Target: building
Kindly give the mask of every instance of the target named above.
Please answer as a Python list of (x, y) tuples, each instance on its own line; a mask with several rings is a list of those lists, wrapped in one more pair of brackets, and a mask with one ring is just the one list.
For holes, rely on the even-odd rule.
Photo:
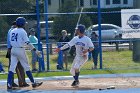
[[(134, 5), (134, 1), (133, 3), (134, 0), (101, 0), (101, 8), (109, 8), (124, 7), (133, 7)], [(48, 12), (50, 13), (54, 13), (58, 12), (58, 10), (63, 3), (64, 5), (64, 1), (66, 0), (48, 0)], [(77, 2), (77, 7), (90, 8), (97, 8), (98, 4), (98, 0), (75, 0), (76, 4)], [(140, 0), (138, 0), (136, 0), (138, 2), (139, 1), (139, 5), (140, 4)]]
[(140, 0), (134, 0), (134, 8), (138, 8), (139, 10), (140, 6)]
[[(101, 8), (110, 8), (123, 7), (133, 7), (133, 0), (101, 0)], [(97, 8), (98, 6), (98, 0), (78, 0), (80, 1), (79, 4), (81, 4), (83, 1), (84, 3), (82, 6), (85, 8)], [(80, 5), (80, 6), (81, 6), (82, 5)]]

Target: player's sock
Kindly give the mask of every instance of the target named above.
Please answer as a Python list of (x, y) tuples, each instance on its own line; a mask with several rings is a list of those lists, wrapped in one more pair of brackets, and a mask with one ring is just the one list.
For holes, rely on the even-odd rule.
[(12, 81), (14, 73), (11, 71), (9, 71), (8, 74), (8, 79), (7, 77), (8, 81), (7, 79), (8, 85), (10, 87), (11, 87), (13, 82)]
[(76, 80), (74, 81), (78, 81), (80, 72), (76, 72), (78, 73), (75, 73), (74, 79)]
[(34, 83), (34, 79), (32, 75), (31, 71), (26, 71), (26, 73), (32, 83)]

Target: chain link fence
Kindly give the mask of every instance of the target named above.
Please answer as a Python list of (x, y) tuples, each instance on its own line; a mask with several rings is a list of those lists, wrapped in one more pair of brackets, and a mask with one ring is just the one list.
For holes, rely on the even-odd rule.
[[(58, 48), (57, 43), (62, 35), (61, 36), (61, 31), (63, 30), (67, 30), (69, 39), (73, 38), (75, 32), (75, 28), (77, 24), (83, 24), (85, 25), (87, 30), (86, 35), (90, 37), (91, 33), (90, 31), (94, 31), (95, 28), (97, 32), (99, 28), (96, 24), (98, 24), (98, 11), (97, 0), (84, 0), (48, 0), (48, 13), (44, 13), (44, 11), (46, 7), (43, 0), (39, 0), (40, 16), (40, 38), (42, 43), (42, 47), (44, 56), (45, 71), (57, 71), (61, 70), (62, 71), (69, 71), (74, 57), (74, 48), (71, 48), (71, 49), (67, 56), (68, 60), (68, 67), (66, 70), (65, 63), (63, 63), (63, 68), (58, 68), (59, 61), (63, 61), (58, 59), (60, 55), (56, 53), (54, 53), (54, 50), (57, 46)], [(102, 56), (102, 69), (138, 69), (140, 65), (139, 61), (133, 61), (133, 54), (134, 50), (133, 45), (136, 40), (137, 42), (137, 38), (135, 40), (131, 38), (127, 39), (122, 39), (122, 33), (118, 34), (115, 29), (112, 25), (115, 25), (115, 27), (120, 27), (120, 29), (122, 25), (121, 20), (121, 10), (124, 9), (133, 9), (138, 8), (135, 5), (136, 2), (133, 3), (135, 4), (131, 4), (133, 0), (116, 0), (122, 2), (115, 2), (115, 0), (112, 1), (114, 2), (104, 2), (109, 0), (103, 0), (105, 1), (101, 4), (101, 30), (109, 30), (114, 32), (105, 32), (107, 33), (102, 32), (102, 35), (108, 35), (104, 37), (102, 37), (102, 44), (101, 42), (102, 48), (102, 52), (101, 50)], [(36, 2), (33, 0), (4, 0), (0, 1), (0, 31), (1, 35), (0, 40), (0, 62), (3, 64), (5, 71), (8, 71), (8, 64), (9, 64), (8, 60), (5, 56), (7, 51), (6, 43), (7, 33), (11, 26), (11, 24), (16, 18), (20, 16), (25, 17), (28, 23), (25, 29), (27, 29), (26, 30), (29, 36), (30, 32), (30, 28), (34, 28), (36, 32), (36, 36), (38, 37), (37, 21), (36, 12)], [(82, 68), (83, 70), (86, 69), (91, 69), (94, 64), (91, 55), (89, 55), (89, 59)], [(30, 65), (32, 64), (31, 61), (32, 55), (31, 57), (31, 52), (27, 47), (27, 53), (29, 60)], [(46, 45), (46, 28), (48, 31), (48, 39), (49, 37), (48, 43)], [(100, 54), (98, 57), (98, 63), (97, 68), (101, 68), (100, 61)], [(48, 46), (49, 52), (49, 62), (47, 62), (47, 56), (48, 58), (47, 51), (47, 45), (48, 44), (49, 48)], [(48, 17), (48, 23), (47, 25), (45, 24), (46, 16), (47, 15)], [(37, 61), (37, 67), (39, 70), (39, 64)], [(107, 25), (102, 25), (103, 24), (109, 24)], [(97, 26), (94, 28), (92, 27)], [(48, 26), (48, 28), (45, 27)], [(49, 64), (49, 69), (48, 67)]]

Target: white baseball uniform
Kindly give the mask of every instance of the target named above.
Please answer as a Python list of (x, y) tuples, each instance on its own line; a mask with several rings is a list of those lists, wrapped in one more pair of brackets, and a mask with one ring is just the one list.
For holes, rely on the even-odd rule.
[(74, 46), (75, 44), (76, 50), (76, 55), (73, 62), (72, 67), (70, 71), (73, 76), (75, 76), (75, 69), (79, 69), (80, 71), (80, 67), (84, 65), (83, 64), (88, 60), (88, 54), (87, 52), (85, 56), (87, 57), (83, 57), (83, 52), (85, 49), (89, 49), (90, 47), (94, 48), (94, 46), (90, 38), (86, 36), (84, 36), (80, 38), (78, 37), (80, 36), (76, 36), (69, 42), (68, 43), (69, 46)]
[(12, 47), (11, 52), (11, 63), (9, 71), (10, 71), (14, 72), (17, 65), (18, 61), (22, 63), (21, 64), (23, 67), (25, 71), (29, 71), (30, 69), (30, 65), (29, 67), (28, 61), (25, 50), (23, 47), (25, 46), (26, 42), (30, 42), (29, 41), (26, 31), (22, 28), (17, 28), (13, 29), (10, 33), (10, 43)]

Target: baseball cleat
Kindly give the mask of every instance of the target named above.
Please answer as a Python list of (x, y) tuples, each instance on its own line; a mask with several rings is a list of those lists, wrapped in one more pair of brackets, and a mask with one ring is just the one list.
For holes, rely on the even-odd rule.
[(9, 91), (19, 89), (18, 87), (7, 86), (7, 90)]
[(20, 87), (15, 83), (14, 84), (13, 82), (12, 87)]
[(36, 82), (32, 84), (32, 87), (35, 88), (41, 86), (43, 82), (38, 82), (40, 83)]
[(73, 86), (78, 86), (80, 82), (78, 81), (80, 80), (75, 81), (77, 80), (73, 81), (74, 82), (70, 85)]
[(7, 90), (12, 90), (12, 85), (11, 87), (7, 86)]
[(19, 87), (29, 87), (30, 85), (26, 83), (22, 85), (19, 85)]

